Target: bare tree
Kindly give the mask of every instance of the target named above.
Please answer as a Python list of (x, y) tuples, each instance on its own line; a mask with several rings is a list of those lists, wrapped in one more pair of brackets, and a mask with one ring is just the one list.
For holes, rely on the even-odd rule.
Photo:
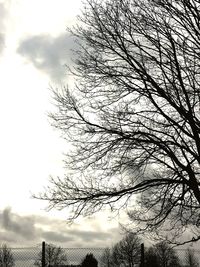
[(100, 266), (103, 267), (111, 267), (112, 265), (112, 253), (110, 248), (108, 247), (106, 248), (105, 248), (101, 256), (100, 261)]
[(187, 267), (198, 267), (199, 265), (198, 258), (195, 256), (194, 251), (188, 248), (186, 252), (185, 258), (185, 262)]
[[(46, 244), (45, 249), (45, 266), (49, 267), (50, 266), (56, 266), (63, 265), (67, 263), (67, 256), (63, 248), (55, 246), (56, 245), (50, 244)], [(42, 252), (39, 252), (38, 257), (35, 262), (34, 265), (41, 267), (42, 265)]]
[[(103, 259), (108, 259), (103, 261), (104, 262), (103, 266), (114, 266), (119, 267), (119, 266), (132, 267), (136, 265), (140, 262), (141, 250), (141, 241), (139, 237), (134, 233), (129, 233), (124, 236), (124, 238), (115, 244), (111, 250), (110, 249), (105, 251), (104, 252), (103, 257), (104, 255)], [(109, 263), (109, 265), (108, 264), (104, 263)]]
[[(71, 70), (76, 80), (74, 87), (55, 92), (55, 98), (57, 102), (58, 112), (51, 115), (54, 121), (54, 126), (63, 131), (64, 137), (72, 144), (72, 148), (66, 157), (66, 167), (69, 173), (63, 178), (52, 178), (50, 186), (39, 198), (49, 201), (49, 208), (55, 207), (59, 209), (68, 208), (71, 213), (68, 219), (72, 220), (81, 215), (87, 216), (101, 210), (103, 206), (108, 206), (113, 211), (118, 211), (127, 207), (131, 220), (138, 223), (138, 230), (155, 231), (160, 234), (164, 228), (170, 231), (172, 236), (181, 235), (188, 227), (193, 228), (194, 236), (191, 241), (200, 239), (199, 229), (200, 221), (200, 89), (200, 5), (198, 0), (102, 0), (87, 0), (80, 23), (72, 32), (78, 39), (80, 43), (80, 50), (75, 52), (77, 56), (75, 68)], [(134, 203), (137, 196), (137, 205)]]
[(159, 261), (157, 256), (156, 253), (155, 249), (152, 247), (150, 247), (150, 249), (149, 247), (145, 253), (145, 267), (160, 267), (159, 265)]
[(150, 267), (172, 267), (170, 266), (176, 267), (180, 267), (182, 266), (178, 257), (175, 250), (166, 243), (168, 242), (162, 241), (151, 247), (146, 251), (145, 256), (145, 266)]
[(167, 243), (163, 241), (155, 245), (154, 248), (155, 254), (158, 260), (159, 266), (166, 267), (171, 267), (171, 266), (175, 267), (179, 267), (181, 266), (180, 261), (174, 249), (170, 247)]
[(6, 244), (2, 244), (0, 248), (0, 267), (13, 267), (15, 264), (15, 262), (13, 254), (11, 250)]

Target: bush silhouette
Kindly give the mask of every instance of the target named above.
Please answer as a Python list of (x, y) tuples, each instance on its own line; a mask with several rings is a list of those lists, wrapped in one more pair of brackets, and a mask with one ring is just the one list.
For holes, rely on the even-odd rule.
[(86, 255), (81, 264), (81, 267), (96, 267), (98, 266), (98, 262), (92, 253), (90, 253)]

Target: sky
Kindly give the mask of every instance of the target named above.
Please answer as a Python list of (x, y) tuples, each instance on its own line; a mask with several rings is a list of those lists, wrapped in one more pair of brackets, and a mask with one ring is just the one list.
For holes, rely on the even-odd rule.
[(65, 64), (71, 64), (73, 43), (71, 36), (67, 33), (66, 28), (75, 24), (82, 5), (81, 0), (4, 0), (0, 0), (0, 121), (1, 125), (0, 140), (0, 159), (1, 163), (0, 170), (1, 183), (0, 188), (0, 243), (6, 242), (10, 246), (21, 247), (32, 246), (44, 241), (60, 245), (64, 247), (104, 247), (115, 243), (120, 237), (117, 218), (110, 220), (100, 214), (95, 217), (84, 219), (80, 219), (70, 226), (66, 222), (66, 211), (45, 210), (47, 203), (31, 198), (31, 194), (42, 191), (48, 184), (49, 175), (63, 175), (63, 154), (69, 145), (60, 138), (60, 133), (53, 129), (48, 118), (48, 113), (54, 108), (50, 87), (64, 87), (68, 81)]

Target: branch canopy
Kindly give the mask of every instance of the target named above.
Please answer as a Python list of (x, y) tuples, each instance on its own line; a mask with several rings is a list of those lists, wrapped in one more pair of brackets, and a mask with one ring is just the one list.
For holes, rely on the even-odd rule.
[(68, 219), (72, 220), (81, 215), (89, 215), (100, 210), (105, 206), (109, 206), (113, 212), (126, 208), (131, 220), (138, 223), (138, 230), (155, 231), (174, 229), (174, 237), (191, 227), (195, 234), (194, 238), (199, 239), (200, 209), (200, 176), (200, 65), (200, 2), (193, 0), (115, 0), (87, 0), (79, 25), (70, 31), (79, 41), (79, 49), (76, 53), (75, 67), (71, 70), (76, 80), (73, 87), (54, 92), (58, 109), (57, 113), (51, 115), (54, 126), (61, 130), (72, 148), (66, 156), (67, 175), (63, 178), (51, 178), (51, 183), (44, 194), (38, 197), (49, 201), (50, 208), (55, 207), (60, 209), (67, 208), (71, 211), (71, 215)]

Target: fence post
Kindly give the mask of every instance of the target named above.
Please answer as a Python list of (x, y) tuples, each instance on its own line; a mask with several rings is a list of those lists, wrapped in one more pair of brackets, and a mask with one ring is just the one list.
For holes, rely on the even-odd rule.
[(144, 243), (142, 243), (141, 246), (141, 260), (140, 267), (144, 267), (145, 266), (144, 263)]
[(45, 267), (46, 264), (45, 259), (45, 243), (43, 240), (42, 245), (42, 267)]

